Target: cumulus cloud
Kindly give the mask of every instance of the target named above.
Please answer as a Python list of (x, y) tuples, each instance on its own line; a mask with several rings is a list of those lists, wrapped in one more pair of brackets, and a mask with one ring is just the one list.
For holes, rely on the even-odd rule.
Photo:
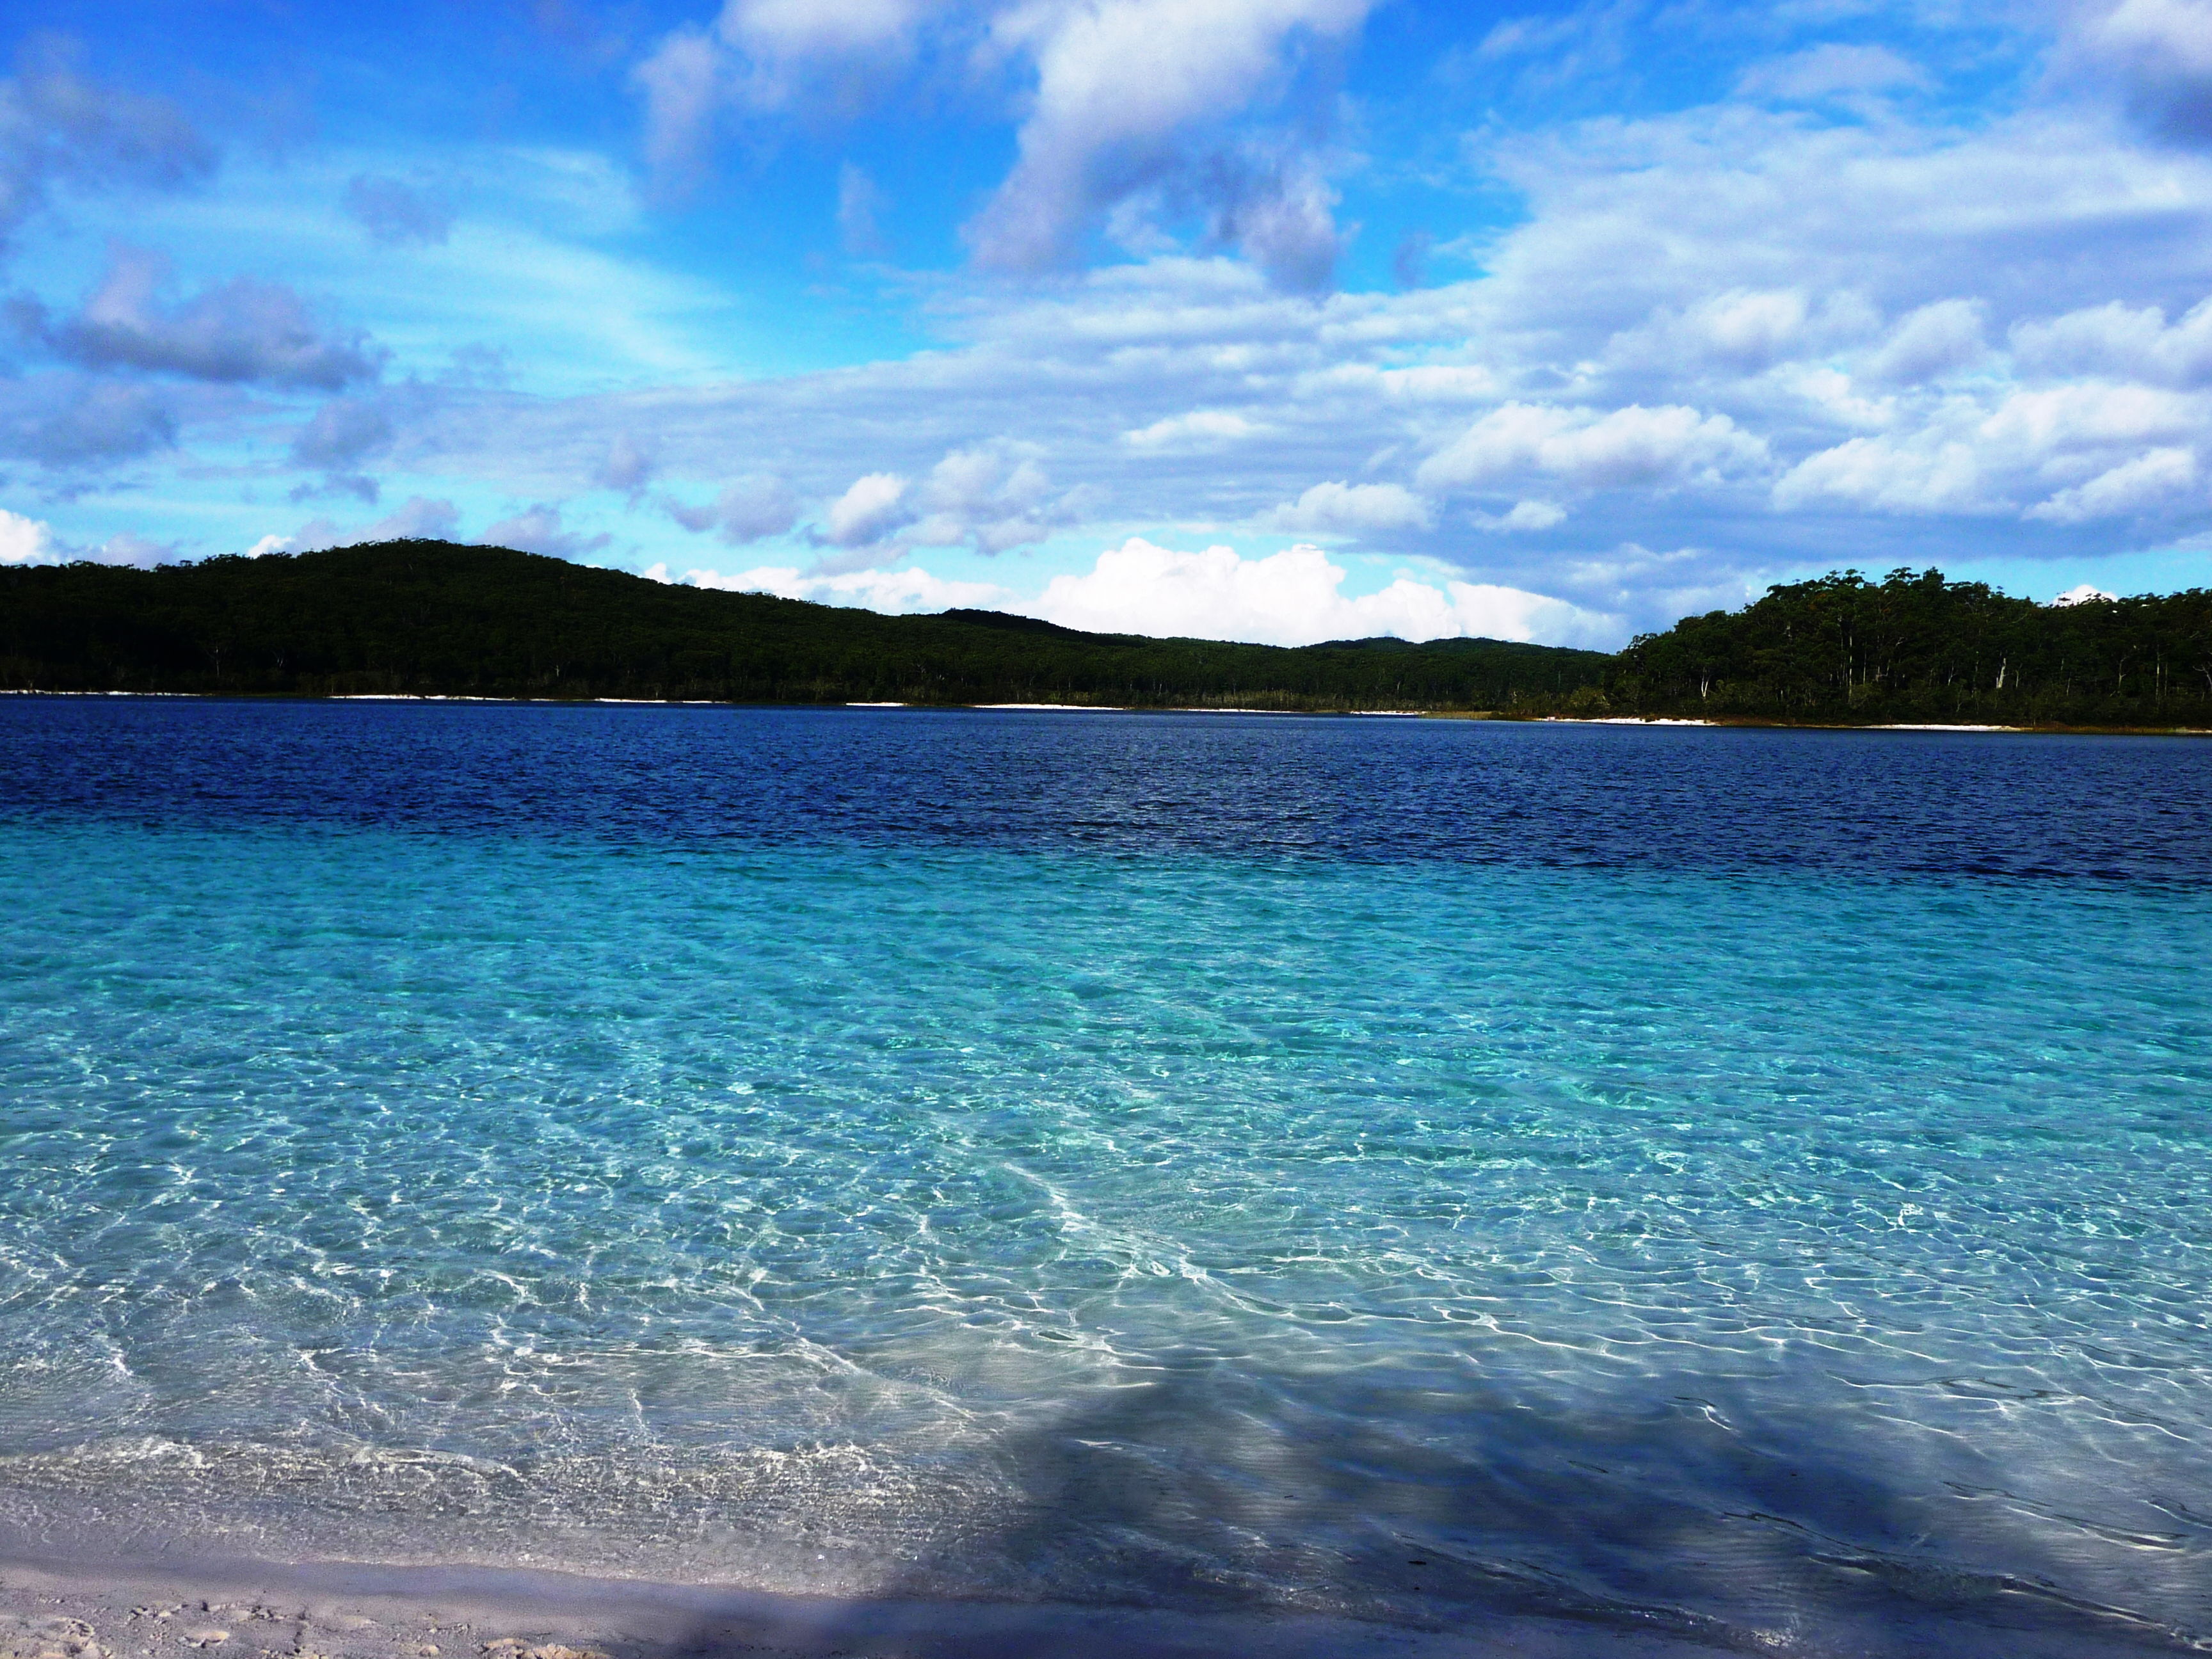
[(489, 525), (477, 539), (481, 544), (516, 549), (566, 559), (578, 559), (608, 546), (612, 538), (608, 532), (588, 535), (565, 528), (560, 506), (537, 502), (516, 514)]
[(48, 562), (52, 556), (52, 538), (50, 525), (4, 509), (0, 509), (0, 564), (27, 564)]
[(2087, 374), (2140, 380), (2172, 386), (2192, 387), (2212, 383), (2212, 298), (2198, 303), (2171, 326), (2161, 307), (2131, 307), (2120, 300), (2073, 311), (2054, 318), (2022, 319), (2010, 330), (2010, 345), (2017, 364), (2027, 371), (2047, 374)]
[(988, 556), (1043, 539), (1056, 528), (1077, 520), (1088, 497), (1085, 491), (1055, 492), (1032, 447), (1001, 440), (951, 451), (932, 468), (914, 496), (923, 516), (902, 534), (913, 545), (939, 547), (966, 544)]
[[(1007, 590), (993, 584), (940, 579), (919, 566), (899, 569), (874, 569), (830, 574), (803, 572), (794, 567), (763, 567), (727, 575), (708, 568), (687, 571), (684, 580), (701, 587), (762, 593), (824, 604), (851, 605), (894, 614), (933, 612), (952, 608), (994, 608), (1013, 597)], [(656, 565), (644, 573), (656, 580), (671, 580), (665, 565)]]
[(1918, 307), (1903, 319), (1867, 366), (1866, 373), (1875, 380), (1893, 384), (1915, 385), (1978, 363), (1988, 355), (1984, 335), (1984, 305), (1977, 300), (1949, 299)]
[(0, 82), (0, 254), (27, 220), (47, 203), (52, 187), (173, 189), (203, 179), (215, 170), (215, 150), (167, 99), (137, 95), (90, 82), (76, 72), (65, 50), (50, 46), (34, 50), (23, 74)]
[(636, 66), (630, 78), (646, 105), (645, 153), (649, 165), (663, 190), (687, 189), (706, 173), (718, 127), (731, 112), (775, 112), (804, 101), (851, 112), (906, 64), (914, 52), (917, 27), (927, 13), (945, 11), (917, 0), (726, 0), (711, 27), (682, 26), (664, 37)]
[(281, 285), (241, 276), (171, 305), (161, 299), (173, 270), (165, 255), (119, 245), (112, 252), (109, 271), (75, 315), (53, 322), (35, 302), (18, 302), (17, 321), (59, 356), (88, 367), (171, 373), (210, 381), (262, 383), (278, 386), (333, 391), (379, 374), (384, 354), (357, 331), (327, 326), (315, 319), (295, 292)]
[[(453, 469), (532, 498), (556, 499), (600, 464), (611, 431), (634, 430), (672, 477), (721, 480), (732, 454), (775, 468), (817, 524), (861, 476), (907, 481), (896, 502), (848, 503), (834, 555), (885, 563), (937, 514), (926, 485), (947, 456), (1016, 432), (1051, 487), (1043, 511), (1082, 489), (1089, 526), (1245, 525), (1295, 508), (1318, 481), (1395, 482), (1433, 505), (1431, 522), (1389, 530), (1393, 550), (1455, 565), (1469, 580), (1551, 594), (1648, 626), (1668, 623), (1682, 595), (1741, 595), (1744, 580), (1811, 562), (1927, 557), (1925, 520), (1940, 517), (1947, 560), (2030, 556), (2083, 546), (2085, 513), (2118, 488), (2067, 496), (2160, 449), (2212, 459), (2212, 414), (2194, 404), (2146, 404), (2142, 391), (2196, 396), (2212, 385), (2212, 323), (2201, 253), (2212, 228), (2212, 158), (2156, 149), (2055, 103), (1944, 127), (1899, 114), (1871, 122), (1735, 105), (1484, 135), (1481, 166), (1528, 204), (1525, 219), (1482, 245), (1479, 276), (1408, 291), (1286, 295), (1244, 260), (1161, 252), (1046, 284), (968, 287), (939, 303), (944, 349), (814, 374), (568, 401), (502, 397), (492, 419), (473, 404), (420, 440)], [(2206, 528), (2205, 503), (2185, 489), (2143, 499), (2136, 536), (2183, 538)], [(1679, 567), (1586, 579), (1591, 551), (1640, 540), (1680, 549)]]
[(1827, 499), (1880, 510), (1917, 513), (1990, 511), (1994, 505), (1985, 492), (1980, 459), (1969, 443), (1939, 438), (1918, 443), (1862, 436), (1805, 459), (1775, 483), (1771, 496), (1778, 507), (1799, 509)]
[(448, 240), (454, 215), (450, 206), (436, 194), (394, 178), (358, 173), (349, 179), (341, 201), (344, 209), (375, 241), (388, 246), (427, 246), (442, 244)]
[(665, 194), (692, 187), (707, 171), (716, 125), (724, 100), (727, 70), (720, 48), (705, 30), (685, 27), (672, 33), (632, 70), (631, 81), (646, 101), (643, 151), (654, 179)]
[(1227, 118), (1275, 93), (1285, 82), (1299, 40), (1346, 40), (1364, 23), (1373, 0), (1218, 0), (1203, 7), (1171, 0), (1097, 0), (1081, 7), (1036, 0), (1001, 11), (991, 26), (994, 46), (1033, 63), (1037, 81), (1012, 169), (969, 234), (985, 264), (1022, 272), (1049, 269), (1072, 261), (1086, 234), (1118, 204), (1169, 181), (1213, 204), (1218, 235), (1242, 247), (1277, 280), (1297, 289), (1325, 283), (1339, 249), (1331, 191), (1308, 153), (1293, 149), (1258, 166), (1212, 137)]
[(417, 495), (390, 514), (365, 524), (345, 528), (326, 517), (312, 520), (289, 534), (267, 533), (246, 550), (249, 556), (264, 556), (399, 539), (450, 539), (458, 525), (459, 514), (450, 500), (428, 498)]
[(0, 452), (26, 457), (55, 471), (87, 468), (138, 459), (176, 443), (179, 422), (168, 397), (153, 386), (104, 380), (74, 374), (30, 375), (11, 384), (0, 379)]
[(2159, 387), (2090, 382), (2011, 392), (1980, 426), (1979, 435), (1990, 442), (2004, 445), (2029, 459), (2043, 459), (2054, 454), (2114, 446), (2131, 446), (2206, 433), (2212, 406), (2205, 396), (2182, 393)]
[(1662, 304), (1634, 326), (1620, 331), (1607, 343), (1604, 357), (1608, 365), (1632, 373), (1656, 373), (1679, 380), (1711, 370), (1729, 376), (1754, 375), (1778, 363), (1848, 342), (1863, 329), (1865, 307), (1852, 295), (1829, 295), (1820, 307), (1802, 288), (1759, 289), (1733, 287), (1682, 305)]
[(1015, 608), (1062, 625), (1092, 631), (1298, 645), (1390, 635), (1412, 641), (1468, 636), (1563, 641), (1606, 635), (1618, 624), (1545, 595), (1498, 586), (1447, 580), (1440, 586), (1401, 576), (1378, 592), (1352, 598), (1341, 592), (1346, 573), (1317, 548), (1305, 544), (1259, 559), (1246, 558), (1227, 545), (1183, 553), (1133, 537), (1120, 547), (1102, 551), (1091, 572), (1054, 577), (1037, 600)]
[(1480, 531), (1491, 533), (1543, 531), (1565, 521), (1568, 514), (1555, 503), (1536, 499), (1523, 499), (1503, 514), (1494, 514), (1479, 510), (1470, 514), (1470, 521)]
[(1283, 503), (1261, 518), (1261, 527), (1294, 534), (1358, 534), (1430, 526), (1434, 516), (1430, 503), (1401, 486), (1391, 483), (1352, 485), (1342, 482), (1328, 482), (1311, 486), (1294, 501)]
[(1765, 459), (1765, 446), (1723, 415), (1706, 416), (1680, 404), (1651, 409), (1635, 404), (1607, 413), (1514, 402), (1492, 411), (1422, 464), (1417, 477), (1425, 488), (1486, 484), (1538, 471), (1593, 489), (1645, 486), (1758, 466)]
[(1243, 416), (1231, 412), (1206, 410), (1162, 418), (1145, 427), (1123, 432), (1121, 440), (1133, 449), (1157, 450), (1176, 447), (1211, 447), (1250, 435), (1261, 428)]
[[(1280, 103), (1297, 82), (1303, 61), (1350, 40), (1375, 0), (973, 0), (972, 3), (929, 4), (921, 0), (726, 0), (711, 27), (682, 26), (664, 37), (632, 72), (646, 106), (645, 154), (663, 188), (684, 189), (705, 173), (719, 128), (732, 118), (802, 109), (811, 114), (854, 112), (874, 102), (928, 50), (966, 61), (968, 79), (991, 70), (1028, 79), (1014, 166), (967, 233), (979, 260), (990, 268), (1031, 274), (1073, 263), (1087, 238), (1109, 225), (1126, 244), (1156, 240), (1152, 217), (1196, 218), (1214, 244), (1237, 247), (1283, 287), (1310, 292), (1328, 283), (1344, 241), (1333, 216), (1337, 198), (1310, 137), (1311, 121), (1255, 131), (1243, 118)], [(880, 250), (873, 183), (849, 165), (841, 181), (839, 218), (849, 252)]]
[(909, 480), (895, 473), (876, 472), (857, 478), (829, 508), (824, 523), (828, 539), (836, 545), (850, 549), (877, 542), (912, 517), (903, 506)]
[(2075, 66), (2111, 77), (2128, 106), (2161, 136), (2191, 144), (2212, 143), (2212, 0), (2118, 0), (2118, 3), (2091, 3), (2079, 9), (2068, 45)]
[(1837, 501), (1881, 512), (1977, 514), (2021, 512), (2031, 519), (2067, 525), (2185, 502), (2197, 464), (2191, 445), (2212, 433), (2212, 398), (2153, 386), (2098, 382), (2075, 382), (2007, 392), (1990, 403), (1955, 394), (1928, 411), (1920, 423), (1878, 435), (1856, 437), (1805, 458), (1775, 483), (1771, 496), (1777, 507), (1796, 510)]
[(605, 488), (623, 491), (635, 498), (655, 475), (656, 464), (649, 448), (631, 434), (626, 431), (617, 434), (602, 461), (592, 475), (595, 483)]
[(788, 483), (778, 476), (757, 474), (741, 477), (724, 488), (712, 503), (695, 507), (673, 496), (662, 496), (661, 506), (680, 526), (696, 534), (714, 529), (729, 544), (739, 545), (789, 531), (799, 515), (799, 505)]
[(2084, 483), (2062, 491), (2029, 509), (2028, 517), (2069, 524), (2129, 515), (2163, 507), (2178, 497), (2191, 494), (2201, 505), (2204, 493), (2197, 488), (2200, 475), (2196, 455), (2185, 447), (2159, 447), (2112, 468)]
[(753, 107), (775, 108), (809, 94), (848, 105), (878, 85), (914, 55), (917, 27), (925, 17), (950, 9), (922, 0), (727, 0), (716, 21), (715, 34), (738, 56), (738, 91)]
[[(380, 401), (371, 398), (339, 398), (324, 404), (295, 434), (289, 448), (294, 464), (325, 473), (324, 489), (343, 490), (374, 503), (380, 491), (375, 482), (355, 469), (387, 447), (395, 435), (391, 418)], [(295, 500), (317, 492), (304, 485), (294, 493)]]
[(128, 532), (119, 532), (98, 544), (81, 545), (60, 541), (47, 523), (0, 508), (0, 566), (46, 564), (80, 561), (143, 568), (173, 561), (179, 556), (176, 544), (158, 542)]
[(352, 532), (362, 542), (398, 539), (451, 538), (459, 522), (459, 512), (452, 501), (415, 495), (391, 514)]

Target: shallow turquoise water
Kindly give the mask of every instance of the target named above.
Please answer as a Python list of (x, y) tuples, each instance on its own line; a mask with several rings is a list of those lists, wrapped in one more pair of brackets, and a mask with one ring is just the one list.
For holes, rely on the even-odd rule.
[(2175, 879), (2030, 880), (1892, 869), (1318, 855), (916, 836), (664, 837), (562, 822), (343, 823), (268, 805), (208, 811), (137, 794), (122, 808), (21, 799), (0, 825), (0, 1528), (15, 1547), (518, 1562), (788, 1588), (1314, 1608), (1431, 1626), (1500, 1607), (1771, 1647), (1925, 1614), (2157, 1646), (2212, 1636), (2212, 1013), (2202, 983), (2212, 887)]

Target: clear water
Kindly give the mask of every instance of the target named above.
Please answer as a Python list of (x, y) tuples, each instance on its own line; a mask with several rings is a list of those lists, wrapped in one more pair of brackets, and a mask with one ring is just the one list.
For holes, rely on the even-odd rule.
[(1100, 715), (19, 701), (0, 707), (0, 1537), (13, 1552), (489, 1561), (784, 1589), (1322, 1611), (1435, 1629), (1503, 1612), (1771, 1651), (1912, 1651), (1933, 1628), (2085, 1653), (2212, 1642), (2212, 743)]

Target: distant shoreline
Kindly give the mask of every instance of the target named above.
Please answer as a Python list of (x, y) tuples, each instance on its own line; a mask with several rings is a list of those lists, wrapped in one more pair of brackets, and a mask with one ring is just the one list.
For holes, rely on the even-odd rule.
[(336, 694), (40, 690), (36, 688), (0, 688), (0, 698), (130, 699), (266, 703), (385, 702), (482, 704), (540, 708), (629, 707), (646, 708), (775, 708), (835, 710), (907, 710), (937, 712), (1250, 715), (1308, 719), (1362, 718), (1441, 720), (1510, 724), (1856, 732), (1966, 732), (2031, 735), (2097, 735), (2212, 737), (2212, 728), (2164, 726), (2004, 725), (1974, 722), (1880, 722), (1796, 721), (1751, 716), (1714, 719), (1671, 716), (1528, 714), (1484, 709), (1398, 708), (1275, 709), (1233, 706), (1051, 703), (925, 703), (882, 701), (813, 702), (745, 702), (710, 699), (538, 698), (432, 693), (355, 693)]

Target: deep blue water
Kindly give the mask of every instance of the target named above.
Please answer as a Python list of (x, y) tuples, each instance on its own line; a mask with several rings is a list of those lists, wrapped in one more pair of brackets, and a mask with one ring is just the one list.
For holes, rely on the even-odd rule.
[(1500, 1610), (1789, 1652), (2149, 1650), (2212, 1639), (2212, 742), (1979, 734), (1838, 733), (1246, 717), (6, 699), (0, 729), (0, 1546), (497, 1562), (799, 1589), (1326, 1611), (1445, 1629)]

